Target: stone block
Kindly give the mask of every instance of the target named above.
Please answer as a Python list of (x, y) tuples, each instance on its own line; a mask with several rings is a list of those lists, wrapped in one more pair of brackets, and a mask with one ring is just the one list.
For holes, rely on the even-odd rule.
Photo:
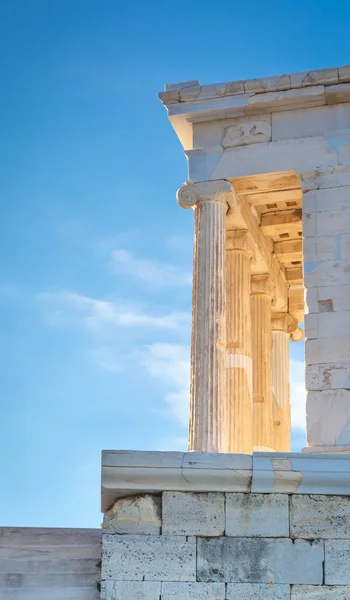
[(303, 191), (334, 188), (344, 186), (350, 186), (350, 170), (344, 165), (338, 165), (336, 166), (332, 166), (320, 167), (310, 171), (301, 171), (299, 174), (301, 181)]
[(319, 586), (307, 585), (303, 586), (297, 585), (293, 585), (291, 589), (291, 600), (350, 600), (350, 586), (324, 586), (326, 585)]
[(316, 287), (346, 285), (350, 285), (350, 260), (339, 261), (315, 261), (314, 264), (310, 263), (304, 266), (304, 283), (307, 288), (312, 287)]
[(350, 311), (342, 311), (338, 312), (326, 311), (324, 312), (314, 313), (305, 315), (305, 335), (307, 339), (317, 338), (322, 339), (320, 338), (345, 337), (350, 336)]
[(103, 534), (102, 539), (102, 579), (131, 580), (196, 581), (196, 538), (179, 536), (156, 536)]
[[(316, 215), (316, 235), (319, 236), (335, 235), (336, 236), (342, 234), (350, 233), (350, 209), (343, 209), (319, 212)], [(350, 191), (348, 191), (348, 204), (350, 199)]]
[(160, 496), (155, 496), (145, 495), (119, 499), (114, 503), (113, 507), (105, 512), (103, 522), (103, 528), (105, 531), (123, 534), (126, 533), (159, 535), (161, 530), (161, 500)]
[(350, 497), (314, 495), (291, 495), (291, 502), (290, 525), (292, 538), (315, 539), (350, 538)]
[(336, 236), (319, 236), (317, 237), (306, 237), (303, 242), (303, 253), (304, 261), (317, 261), (332, 260), (340, 257), (336, 255), (337, 246), (336, 243)]
[(332, 585), (350, 585), (350, 540), (325, 540), (325, 584)]
[[(316, 236), (337, 236), (348, 233), (350, 232), (350, 210), (341, 209), (337, 210), (318, 211), (317, 198), (317, 192), (314, 192), (315, 198), (315, 210), (318, 212), (310, 213), (303, 212), (303, 234), (305, 238)], [(349, 199), (350, 194), (349, 192), (348, 197)]]
[(277, 141), (283, 139), (288, 139), (310, 137), (318, 135), (323, 135), (327, 132), (350, 128), (350, 106), (338, 105), (332, 106), (321, 106), (290, 111), (277, 112), (272, 114), (272, 140)]
[(309, 313), (330, 312), (346, 311), (349, 310), (350, 285), (333, 285), (329, 286), (313, 287), (306, 290), (306, 301)]
[(290, 586), (283, 584), (276, 584), (272, 583), (266, 584), (239, 584), (241, 583), (232, 584), (228, 583), (227, 586), (226, 600), (290, 600)]
[(222, 538), (202, 538), (197, 540), (197, 580), (202, 581), (242, 583), (308, 583), (318, 584), (322, 582), (324, 553), (323, 542), (319, 541), (310, 542), (297, 539), (294, 543), (289, 539), (243, 538), (220, 537)]
[(106, 511), (118, 498), (136, 495), (155, 494), (167, 491), (209, 492), (244, 492), (250, 490), (252, 471), (252, 459), (251, 455), (198, 452), (170, 452), (120, 451), (102, 451), (102, 510)]
[(330, 364), (310, 365), (306, 367), (306, 388), (309, 390), (322, 390), (343, 389), (341, 388), (350, 389), (350, 363), (339, 363), (337, 364)]
[(304, 211), (302, 215), (302, 222), (303, 234), (304, 238), (313, 237), (317, 236), (316, 235), (316, 213), (306, 213), (304, 208)]
[(161, 600), (225, 600), (225, 583), (204, 583), (198, 582), (194, 583), (174, 582), (162, 583), (162, 589)]
[(350, 259), (350, 234), (340, 235), (340, 254), (338, 258), (342, 260), (346, 260)]
[(101, 589), (100, 600), (159, 600), (161, 591), (161, 582), (146, 582), (124, 581), (117, 581), (109, 580), (101, 582)]
[(339, 80), (338, 75), (338, 68), (325, 68), (311, 71), (299, 72), (291, 74), (291, 84), (293, 88), (300, 87), (323, 84), (326, 85), (336, 84)]
[(283, 140), (275, 142), (257, 144), (248, 146), (225, 149), (222, 155), (211, 175), (211, 179), (221, 179), (268, 173), (274, 172), (295, 170), (299, 172), (315, 170), (321, 165), (328, 167), (338, 165), (338, 155), (336, 149), (333, 150), (325, 138), (321, 136)]
[[(350, 185), (343, 182), (338, 182), (338, 187), (334, 186), (337, 182), (337, 176), (335, 173), (332, 175), (328, 174), (328, 183), (329, 187), (326, 189), (317, 189), (311, 191), (311, 195), (314, 199), (314, 204), (307, 208), (303, 203), (303, 208), (306, 212), (315, 213), (313, 212), (321, 213), (326, 212), (341, 211), (349, 209)], [(347, 169), (345, 174), (343, 172), (343, 178), (346, 174), (347, 178), (350, 174)], [(322, 180), (321, 175), (319, 175), (317, 179)], [(308, 198), (310, 192), (304, 195)], [(324, 174), (323, 179), (326, 178)], [(338, 230), (336, 233), (340, 233)], [(335, 187), (330, 187), (332, 185)]]
[(326, 363), (341, 363), (349, 361), (350, 351), (350, 340), (345, 337), (342, 338), (335, 338), (311, 339), (305, 341), (305, 359), (307, 365)]
[(312, 392), (308, 392), (306, 406), (307, 428), (307, 440), (309, 446), (321, 446), (350, 445), (350, 391), (341, 389), (336, 390), (331, 390)]
[(267, 112), (283, 111), (288, 110), (297, 109), (302, 106), (309, 107), (321, 106), (326, 104), (324, 89), (322, 85), (312, 87), (306, 87), (302, 89), (271, 92), (256, 94), (248, 97), (247, 105), (245, 109), (246, 114), (255, 114)]
[(344, 83), (332, 86), (327, 86), (325, 89), (326, 101), (328, 105), (336, 105), (341, 103), (345, 103), (350, 101), (350, 83)]
[(339, 78), (339, 82), (349, 82), (350, 80), (350, 66), (344, 66), (338, 68)]
[(226, 535), (237, 537), (289, 537), (289, 517), (288, 496), (281, 494), (246, 494), (245, 493), (226, 494)]
[(163, 515), (162, 530), (163, 534), (176, 535), (220, 536), (224, 534), (225, 526), (225, 497), (223, 493), (198, 493), (164, 492), (162, 501), (163, 511)]

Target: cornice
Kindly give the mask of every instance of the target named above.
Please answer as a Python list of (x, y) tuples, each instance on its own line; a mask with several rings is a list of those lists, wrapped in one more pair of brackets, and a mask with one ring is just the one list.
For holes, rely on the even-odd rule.
[(156, 494), (165, 491), (204, 492), (238, 492), (283, 493), (337, 495), (350, 495), (350, 454), (256, 453), (252, 455), (201, 453), (127, 451), (105, 450), (102, 454), (102, 511), (107, 510), (117, 498), (150, 493)]
[(167, 108), (169, 118), (185, 150), (192, 149), (192, 123), (237, 117), (244, 117), (269, 113), (350, 102), (350, 66), (326, 69), (261, 78), (207, 85), (202, 86), (199, 81), (186, 82), (165, 86), (165, 91), (158, 94), (162, 102)]

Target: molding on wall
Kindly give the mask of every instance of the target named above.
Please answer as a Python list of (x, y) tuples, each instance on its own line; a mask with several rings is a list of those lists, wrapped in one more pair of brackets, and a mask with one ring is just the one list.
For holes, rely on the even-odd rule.
[(106, 511), (118, 498), (142, 494), (152, 493), (156, 494), (165, 491), (204, 492), (242, 492), (350, 495), (350, 454), (270, 453), (254, 453), (253, 455), (201, 453), (126, 451), (106, 450), (102, 454), (102, 512)]

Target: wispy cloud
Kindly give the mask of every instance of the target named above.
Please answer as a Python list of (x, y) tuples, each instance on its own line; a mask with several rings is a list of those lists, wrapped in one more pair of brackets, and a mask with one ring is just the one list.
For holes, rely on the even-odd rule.
[(164, 399), (172, 415), (176, 417), (182, 425), (187, 426), (189, 413), (189, 348), (178, 344), (160, 343), (147, 346), (143, 358), (143, 364), (149, 375), (167, 383), (169, 385), (170, 391), (166, 393)]
[(58, 292), (48, 292), (40, 295), (39, 299), (47, 305), (50, 323), (54, 326), (65, 326), (73, 323), (82, 325), (90, 331), (101, 332), (109, 331), (111, 327), (133, 327), (138, 326), (159, 329), (178, 329), (189, 324), (189, 314), (182, 312), (172, 312), (165, 314), (158, 314), (153, 311), (148, 312), (136, 307), (132, 308), (121, 301), (95, 298), (69, 291), (60, 291)]
[(148, 259), (134, 257), (131, 252), (124, 249), (116, 249), (111, 253), (113, 267), (115, 271), (143, 281), (150, 284), (162, 287), (191, 286), (192, 279), (190, 270), (184, 269), (174, 265), (157, 261), (153, 261)]

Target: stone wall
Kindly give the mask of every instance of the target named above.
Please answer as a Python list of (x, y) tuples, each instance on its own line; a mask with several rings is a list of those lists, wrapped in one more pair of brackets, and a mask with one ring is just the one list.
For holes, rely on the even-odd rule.
[(288, 600), (350, 600), (350, 498), (341, 496), (237, 493), (192, 493), (171, 491), (158, 496), (147, 495), (117, 500), (111, 510), (106, 512), (102, 540), (102, 600), (108, 600), (176, 600)]
[(46, 528), (14, 527), (0, 527), (0, 598), (8, 600), (99, 600), (99, 590), (101, 551), (101, 529)]
[(307, 401), (308, 445), (312, 447), (343, 446), (348, 451), (350, 443), (350, 357), (349, 353), (350, 319), (349, 307), (350, 281), (350, 211), (349, 207), (350, 187), (344, 175), (331, 171), (327, 176), (319, 177), (309, 182), (309, 190), (304, 191), (303, 203), (304, 265), (304, 281), (307, 292), (306, 296), (308, 313), (305, 318), (306, 345), (305, 343)]

